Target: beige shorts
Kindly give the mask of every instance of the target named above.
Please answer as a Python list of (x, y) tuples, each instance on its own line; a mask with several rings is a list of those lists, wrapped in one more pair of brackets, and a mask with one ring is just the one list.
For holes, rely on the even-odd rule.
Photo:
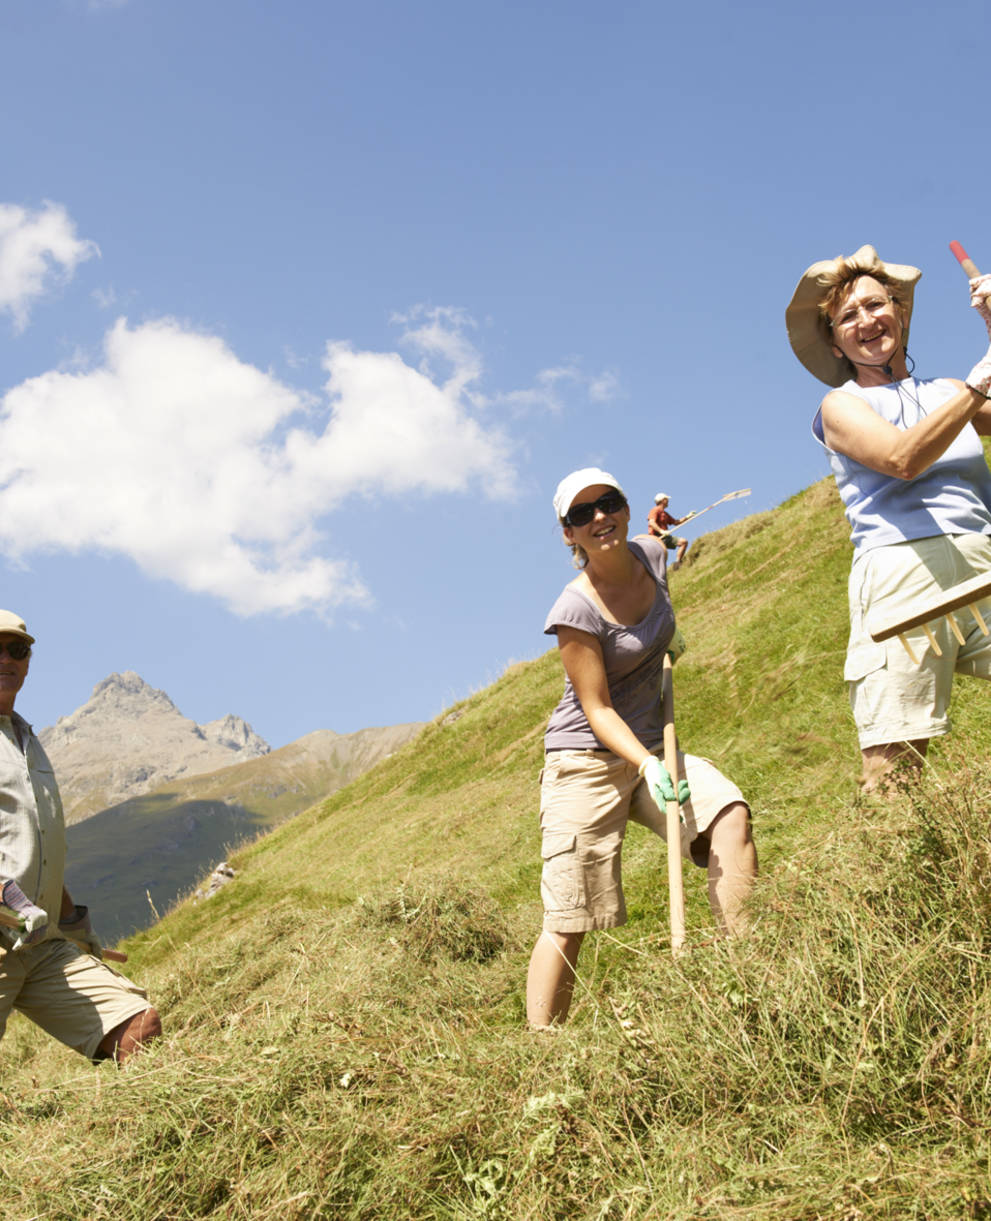
[[(635, 767), (610, 752), (585, 750), (548, 751), (541, 776), (542, 888), (545, 930), (562, 933), (616, 927), (626, 922), (626, 910), (621, 881), (621, 850), (628, 820), (636, 821), (666, 839), (666, 816), (655, 804)], [(747, 804), (737, 786), (727, 779), (707, 759), (679, 754), (680, 765), (691, 790), (691, 799), (683, 808), (681, 855), (704, 867), (708, 856), (708, 844), (699, 838), (725, 808), (735, 803)]]
[(81, 952), (73, 943), (59, 938), (17, 951), (0, 951), (0, 1038), (3, 1034), (10, 1011), (15, 1008), (65, 1045), (91, 1059), (95, 1056), (104, 1037), (123, 1022), (149, 1008), (146, 992), (99, 959)]
[[(991, 537), (984, 534), (943, 535), (885, 546), (866, 552), (855, 560), (849, 578), (850, 636), (844, 671), (861, 748), (897, 742), (926, 739), (950, 732), (949, 708), (954, 673), (991, 678), (991, 637), (984, 635), (966, 607), (954, 614), (966, 643), (960, 645), (944, 617), (930, 624), (943, 655), (937, 658), (921, 626), (905, 634), (920, 664), (913, 663), (897, 637), (877, 644), (867, 631), (871, 616), (906, 615), (954, 584), (991, 570)], [(991, 602), (982, 605), (981, 612), (987, 623), (991, 612)]]

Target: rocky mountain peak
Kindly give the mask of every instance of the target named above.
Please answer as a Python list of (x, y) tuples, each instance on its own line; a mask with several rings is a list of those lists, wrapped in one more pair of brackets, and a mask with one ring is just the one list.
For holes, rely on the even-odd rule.
[(101, 707), (128, 708), (138, 713), (144, 708), (161, 707), (178, 713), (173, 702), (164, 691), (152, 687), (134, 671), (126, 671), (122, 673), (112, 673), (93, 688), (90, 701), (76, 712), (86, 710), (90, 716), (95, 709)]
[(201, 726), (184, 716), (165, 692), (152, 687), (135, 672), (113, 673), (96, 685), (88, 702), (40, 733), (41, 740), (53, 763), (70, 823), (178, 778), (208, 772), (269, 753), (271, 748), (242, 718), (230, 714)]

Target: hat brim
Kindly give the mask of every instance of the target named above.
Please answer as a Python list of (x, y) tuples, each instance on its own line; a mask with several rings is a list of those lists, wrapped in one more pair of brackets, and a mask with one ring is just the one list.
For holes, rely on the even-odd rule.
[(906, 342), (914, 303), (914, 287), (921, 276), (921, 270), (913, 266), (888, 263), (879, 260), (875, 248), (866, 244), (850, 256), (820, 261), (810, 266), (800, 279), (785, 314), (789, 342), (798, 359), (817, 379), (833, 387), (841, 385), (850, 378), (849, 361), (833, 352), (834, 340), (819, 315), (819, 305), (828, 290), (828, 284), (823, 277), (836, 270), (839, 263), (864, 264), (864, 274), (870, 274), (869, 267), (876, 263), (901, 288), (907, 311), (903, 338)]
[(20, 630), (14, 627), (0, 625), (0, 635), (4, 635), (15, 636), (24, 640), (30, 645), (36, 643), (35, 638), (25, 631)]

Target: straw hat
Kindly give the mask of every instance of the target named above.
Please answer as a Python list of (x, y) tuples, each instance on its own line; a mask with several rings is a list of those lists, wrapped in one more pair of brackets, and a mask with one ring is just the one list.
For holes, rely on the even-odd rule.
[(908, 330), (914, 302), (914, 288), (922, 273), (917, 267), (882, 262), (873, 246), (864, 245), (851, 256), (819, 261), (810, 266), (800, 279), (786, 311), (786, 324), (790, 343), (798, 359), (815, 377), (831, 386), (840, 386), (850, 378), (850, 368), (847, 359), (834, 355), (832, 334), (819, 315), (819, 306), (831, 284), (831, 277), (847, 268), (860, 270), (862, 274), (882, 273), (901, 288), (906, 312), (903, 340), (907, 344)]

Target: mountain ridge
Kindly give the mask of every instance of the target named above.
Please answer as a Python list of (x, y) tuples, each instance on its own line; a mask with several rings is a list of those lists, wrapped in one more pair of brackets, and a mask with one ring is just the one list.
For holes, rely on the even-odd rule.
[(346, 735), (320, 729), (266, 754), (208, 772), (181, 776), (79, 820), (67, 828), (66, 885), (75, 899), (92, 907), (100, 935), (110, 944), (149, 925), (195, 887), (200, 878), (233, 849), (271, 829), (348, 783), (392, 754), (424, 728), (419, 721), (380, 728), (365, 728)]
[(134, 671), (114, 672), (95, 685), (89, 701), (38, 734), (52, 762), (60, 787), (68, 826), (104, 809), (152, 790), (185, 775), (194, 775), (270, 753), (272, 748), (241, 718), (231, 713), (202, 725), (183, 715), (165, 691), (152, 687)]

